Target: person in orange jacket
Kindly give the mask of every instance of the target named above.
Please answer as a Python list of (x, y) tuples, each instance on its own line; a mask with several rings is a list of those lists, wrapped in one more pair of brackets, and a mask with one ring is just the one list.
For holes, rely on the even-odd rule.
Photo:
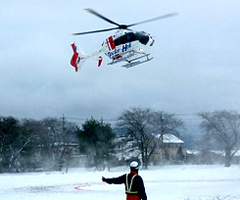
[(130, 164), (130, 173), (125, 174), (121, 176), (114, 178), (108, 178), (102, 177), (102, 181), (107, 183), (110, 184), (125, 184), (125, 186), (126, 200), (147, 200), (147, 196), (145, 190), (144, 183), (142, 178), (138, 173), (139, 166), (138, 162), (134, 161), (133, 160)]

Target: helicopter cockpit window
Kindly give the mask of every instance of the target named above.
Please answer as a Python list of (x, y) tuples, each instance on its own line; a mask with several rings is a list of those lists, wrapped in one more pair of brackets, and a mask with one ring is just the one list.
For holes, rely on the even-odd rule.
[(149, 36), (144, 32), (138, 32), (137, 31), (136, 36), (140, 43), (144, 44), (145, 46), (147, 44), (149, 40)]
[(114, 42), (115, 46), (116, 46), (130, 42), (134, 41), (139, 40), (139, 42), (145, 45), (147, 44), (149, 40), (149, 36), (144, 32), (140, 32), (132, 33), (134, 32), (130, 32), (128, 33), (127, 33), (122, 36), (119, 36), (121, 37), (115, 39)]
[(129, 33), (124, 34), (126, 35), (121, 36), (118, 38), (114, 40), (114, 44), (117, 46), (123, 44), (137, 40), (136, 36), (133, 32), (129, 32)]

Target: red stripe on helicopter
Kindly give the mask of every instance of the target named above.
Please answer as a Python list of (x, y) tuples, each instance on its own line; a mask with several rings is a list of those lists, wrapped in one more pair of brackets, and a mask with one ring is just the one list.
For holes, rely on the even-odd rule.
[(109, 51), (113, 50), (114, 48), (115, 50), (115, 46), (114, 41), (112, 36), (110, 36), (110, 37), (106, 39), (106, 41)]
[(108, 39), (106, 39), (106, 41), (109, 51), (111, 51), (111, 50)]
[(112, 36), (109, 37), (109, 42), (111, 46), (112, 49), (115, 49), (115, 46), (114, 41)]
[(122, 56), (118, 54), (116, 54), (115, 57), (119, 59), (120, 58), (122, 58)]

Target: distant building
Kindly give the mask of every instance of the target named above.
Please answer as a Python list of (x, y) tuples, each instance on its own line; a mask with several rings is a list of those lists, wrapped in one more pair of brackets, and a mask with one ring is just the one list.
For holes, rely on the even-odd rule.
[[(153, 155), (152, 155), (149, 162), (155, 165), (167, 163), (179, 163), (184, 161), (185, 159), (185, 154), (186, 156), (185, 150), (183, 150), (182, 146), (184, 142), (173, 134), (165, 134), (162, 136), (159, 134), (155, 136), (156, 138), (155, 142), (157, 143), (156, 148)], [(140, 159), (141, 161), (141, 156), (140, 151), (139, 151), (137, 142), (130, 136), (120, 136), (115, 139), (114, 142), (116, 146), (115, 153), (116, 151), (116, 156), (119, 162), (123, 164), (128, 161), (134, 158)]]
[(159, 134), (156, 136), (157, 140), (157, 147), (155, 151), (155, 152), (151, 158), (152, 163), (155, 165), (168, 163), (169, 164), (178, 164), (183, 162), (184, 160), (185, 162), (186, 153), (184, 152), (186, 152), (182, 147), (182, 146), (184, 143), (184, 141), (183, 141), (174, 135), (172, 134), (167, 134), (161, 135)]
[[(186, 153), (186, 162), (192, 164), (224, 164), (225, 160), (225, 151), (221, 150), (187, 150)], [(236, 151), (234, 151), (231, 153), (235, 153), (231, 161), (231, 164), (240, 164), (240, 150)]]

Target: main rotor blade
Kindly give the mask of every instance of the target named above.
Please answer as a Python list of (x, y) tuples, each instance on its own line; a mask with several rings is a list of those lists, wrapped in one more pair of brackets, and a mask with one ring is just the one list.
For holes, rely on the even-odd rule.
[(164, 15), (154, 18), (140, 22), (131, 24), (129, 25), (126, 26), (129, 27), (130, 27), (145, 23), (147, 23), (153, 21), (159, 20), (171, 17), (178, 15), (178, 13), (176, 12), (172, 13), (171, 13)]
[(87, 11), (95, 15), (108, 22), (115, 25), (119, 26), (121, 25), (107, 18), (102, 15), (91, 9), (84, 9)]
[(90, 31), (83, 32), (77, 33), (73, 33), (73, 35), (80, 35), (89, 34), (103, 32), (114, 30), (118, 29), (120, 28), (116, 27), (114, 28), (102, 29)]

